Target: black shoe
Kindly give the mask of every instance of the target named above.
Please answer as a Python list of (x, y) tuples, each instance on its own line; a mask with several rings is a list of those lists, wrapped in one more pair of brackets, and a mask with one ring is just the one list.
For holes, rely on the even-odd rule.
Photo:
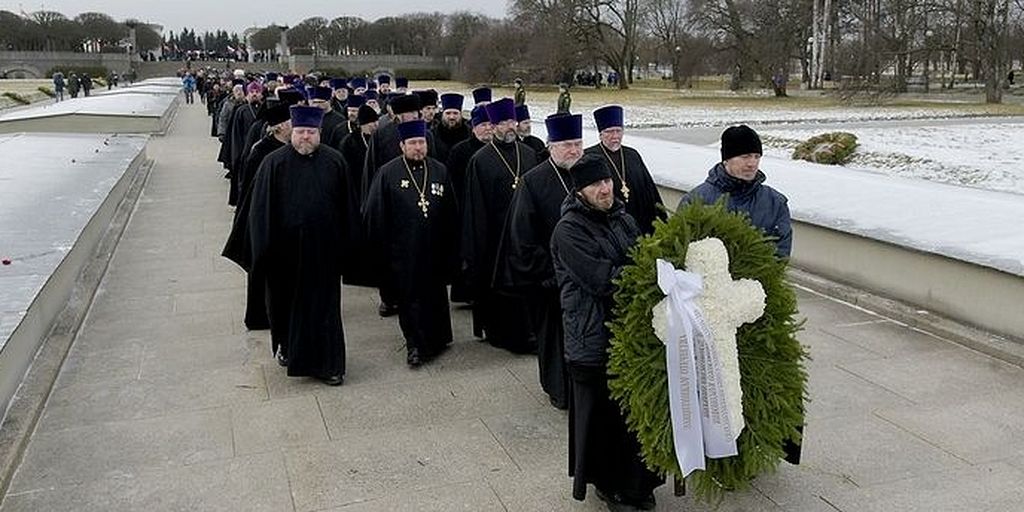
[(382, 302), (378, 307), (378, 314), (382, 317), (390, 317), (396, 315), (398, 312), (398, 306), (386, 304)]
[(288, 365), (288, 358), (285, 356), (280, 352), (278, 352), (278, 353), (275, 357), (280, 367), (287, 367)]
[(609, 510), (614, 511), (624, 511), (633, 509), (632, 505), (626, 501), (622, 494), (618, 492), (607, 492), (595, 486), (596, 493), (597, 497), (606, 503)]
[(423, 362), (419, 353), (418, 349), (413, 348), (408, 351), (407, 356), (407, 364), (411, 367), (417, 367), (421, 366)]
[(329, 386), (339, 386), (343, 384), (344, 380), (343, 375), (337, 375), (319, 379)]
[(553, 396), (549, 396), (549, 401), (551, 405), (557, 409), (562, 410), (568, 410), (568, 405), (567, 401), (557, 399)]
[(637, 500), (632, 504), (638, 509), (646, 511), (654, 510), (656, 507), (656, 501), (653, 492), (647, 496), (643, 498)]

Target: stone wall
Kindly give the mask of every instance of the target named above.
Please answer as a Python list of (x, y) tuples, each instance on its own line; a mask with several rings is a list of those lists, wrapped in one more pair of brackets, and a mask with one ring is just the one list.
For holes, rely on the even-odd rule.
[(68, 52), (42, 52), (0, 51), (0, 78), (48, 78), (47, 72), (55, 66), (82, 67), (102, 67), (120, 72), (126, 71), (129, 67), (129, 55), (120, 53), (90, 53)]

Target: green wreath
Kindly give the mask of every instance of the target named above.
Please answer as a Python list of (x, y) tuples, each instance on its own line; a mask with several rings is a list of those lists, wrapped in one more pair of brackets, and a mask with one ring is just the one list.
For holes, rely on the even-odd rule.
[(665, 348), (651, 326), (652, 309), (664, 296), (657, 284), (656, 259), (661, 258), (683, 269), (688, 243), (713, 236), (722, 240), (730, 257), (730, 272), (735, 279), (750, 278), (760, 282), (766, 293), (766, 306), (762, 318), (737, 330), (737, 337), (745, 427), (737, 441), (739, 455), (722, 459), (706, 459), (706, 470), (691, 473), (688, 485), (698, 498), (713, 501), (721, 498), (724, 491), (744, 488), (751, 479), (763, 472), (774, 469), (784, 455), (783, 446), (788, 440), (799, 444), (807, 375), (803, 364), (806, 354), (795, 336), (802, 326), (795, 318), (797, 312), (795, 291), (785, 281), (786, 262), (778, 259), (770, 239), (751, 225), (745, 214), (731, 213), (721, 201), (712, 206), (696, 203), (683, 207), (665, 222), (657, 222), (654, 234), (641, 239), (631, 252), (633, 264), (625, 267), (617, 283), (618, 289), (615, 295), (615, 319), (609, 324), (612, 334), (609, 365), (609, 389), (625, 414), (629, 429), (637, 433), (645, 463), (653, 470), (665, 475), (681, 475), (674, 449), (668, 396)]

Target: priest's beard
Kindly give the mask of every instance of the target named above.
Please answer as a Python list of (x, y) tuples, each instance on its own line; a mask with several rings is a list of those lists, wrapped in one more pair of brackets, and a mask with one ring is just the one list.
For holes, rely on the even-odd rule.
[(517, 139), (517, 135), (515, 130), (510, 130), (503, 133), (495, 132), (494, 137), (500, 141), (506, 143), (514, 143)]
[(293, 146), (299, 154), (304, 156), (312, 154), (319, 146), (319, 142), (305, 141), (300, 141), (298, 142), (294, 142)]

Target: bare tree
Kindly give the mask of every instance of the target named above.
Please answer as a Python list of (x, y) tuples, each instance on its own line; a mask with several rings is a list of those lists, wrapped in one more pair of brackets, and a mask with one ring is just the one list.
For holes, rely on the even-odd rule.
[(698, 49), (693, 45), (687, 43), (687, 33), (690, 28), (690, 19), (688, 15), (688, 0), (647, 0), (643, 7), (644, 21), (651, 35), (668, 53), (671, 57), (671, 64), (674, 84), (677, 89), (681, 86), (683, 75), (680, 70), (684, 52), (689, 54)]

